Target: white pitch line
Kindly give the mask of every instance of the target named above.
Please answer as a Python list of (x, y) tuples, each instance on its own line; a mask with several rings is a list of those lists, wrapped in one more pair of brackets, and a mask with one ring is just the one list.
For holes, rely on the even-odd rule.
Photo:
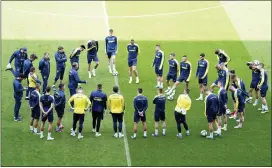
[[(223, 4), (204, 8), (189, 10), (177, 12), (164, 13), (154, 14), (135, 15), (119, 16), (107, 16), (107, 18), (113, 19), (117, 19), (134, 18), (145, 18), (162, 16), (181, 15), (183, 14), (197, 12), (209, 10), (217, 8), (220, 8), (224, 6), (231, 5), (235, 5), (235, 3), (231, 3), (227, 4)], [(9, 8), (7, 8), (5, 9), (12, 10), (12, 12), (18, 12), (32, 14), (40, 15), (57, 16), (68, 17), (83, 18), (100, 19), (104, 19), (105, 17), (105, 15), (101, 16), (91, 16), (81, 15), (69, 14), (51, 13), (34, 11), (24, 10)]]
[[(125, 149), (127, 164), (130, 168), (131, 166), (131, 160), (129, 148), (127, 136), (126, 130), (125, 119), (123, 119), (123, 125), (124, 141)], [(109, 25), (109, 17), (107, 11), (106, 2), (104, 1), (102, 1), (104, 13), (104, 16), (106, 28), (107, 29), (106, 31), (107, 33), (110, 28)], [(118, 81), (118, 76), (114, 76), (115, 85), (118, 86), (119, 86)], [(119, 88), (120, 90), (120, 87)]]

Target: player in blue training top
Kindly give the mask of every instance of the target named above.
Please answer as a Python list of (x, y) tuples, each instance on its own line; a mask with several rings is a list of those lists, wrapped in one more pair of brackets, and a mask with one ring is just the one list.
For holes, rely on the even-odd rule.
[(206, 88), (205, 90), (206, 96), (204, 103), (205, 103), (205, 113), (204, 113), (207, 118), (209, 129), (210, 134), (209, 136), (205, 136), (207, 137), (205, 138), (212, 139), (214, 138), (213, 133), (214, 131), (213, 124), (217, 126), (216, 121), (216, 117), (218, 113), (219, 109), (219, 100), (216, 94), (211, 93), (211, 91)]
[[(95, 76), (96, 76), (96, 70), (99, 64), (99, 60), (97, 55), (99, 48), (99, 46), (98, 41), (94, 40), (89, 40), (86, 45), (87, 49), (87, 55), (88, 71), (89, 77), (90, 79), (92, 75)], [(92, 71), (91, 70), (91, 64), (93, 60), (95, 63), (95, 65)]]
[(188, 90), (189, 84), (190, 79), (192, 71), (192, 66), (190, 62), (189, 63), (188, 59), (186, 55), (184, 55), (180, 64), (180, 75), (177, 81), (176, 81), (174, 85), (174, 86), (165, 94), (169, 96), (168, 98), (169, 100), (173, 100), (174, 94), (175, 96), (175, 91), (177, 86), (184, 81), (185, 83), (185, 90)]
[(84, 45), (80, 45), (80, 47), (74, 49), (71, 54), (70, 57), (70, 61), (72, 66), (74, 62), (78, 63), (78, 68), (79, 66), (79, 57), (82, 51), (84, 51), (86, 49)]
[(87, 81), (83, 80), (80, 80), (79, 76), (78, 75), (78, 63), (74, 62), (72, 65), (72, 69), (69, 72), (69, 80), (68, 87), (70, 91), (70, 96), (74, 96), (72, 95), (76, 94), (76, 90), (78, 86), (79, 83), (83, 83), (87, 84)]
[(113, 73), (114, 76), (117, 73), (116, 68), (116, 55), (118, 51), (118, 44), (117, 37), (113, 35), (113, 29), (110, 29), (109, 32), (109, 37), (108, 35), (105, 39), (105, 54), (107, 55), (109, 63), (108, 62), (109, 73)]
[(213, 82), (210, 89), (212, 93), (214, 88), (214, 87), (218, 87), (218, 82), (219, 80), (223, 82), (223, 85), (226, 90), (228, 90), (230, 77), (229, 72), (227, 68), (224, 64), (220, 64), (216, 65), (216, 68), (218, 72), (218, 77), (214, 83)]
[(9, 61), (8, 66), (7, 64), (6, 70), (10, 70), (12, 67), (11, 68), (11, 64), (13, 60), (14, 58), (15, 60), (14, 65), (15, 71), (17, 75), (16, 77), (20, 74), (18, 73), (23, 73), (23, 69), (24, 61), (28, 58), (27, 53), (27, 48), (25, 47), (23, 47), (13, 53), (10, 58)]
[(175, 83), (179, 74), (180, 70), (179, 72), (179, 63), (176, 59), (175, 57), (175, 53), (171, 53), (170, 55), (170, 59), (168, 61), (169, 67), (169, 71), (167, 75), (166, 82), (168, 86), (168, 89), (164, 92), (166, 93), (171, 89), (170, 82), (171, 79), (173, 83)]
[[(31, 110), (31, 114), (30, 127), (30, 131), (33, 132), (35, 133), (33, 134), (38, 134), (38, 130), (37, 130), (39, 119), (41, 114), (40, 113), (40, 107), (39, 105), (40, 95), (41, 97), (40, 92), (40, 85), (38, 82), (36, 85), (36, 89), (30, 93), (29, 104), (29, 106)], [(34, 129), (33, 127), (34, 125)]]
[[(223, 82), (219, 81), (218, 80), (218, 85), (219, 89), (218, 92), (219, 106), (218, 115), (217, 113), (218, 119), (218, 128), (216, 132), (219, 135), (221, 135), (221, 129), (225, 131), (227, 131), (227, 119), (226, 112), (227, 108), (228, 100), (227, 90), (223, 87)], [(222, 129), (222, 115), (224, 118), (224, 126)]]
[(264, 69), (264, 64), (260, 63), (259, 67), (258, 65), (258, 69), (259, 69), (261, 73), (261, 77), (260, 77), (261, 79), (257, 86), (257, 87), (260, 91), (261, 98), (262, 102), (262, 108), (257, 109), (263, 111), (260, 113), (264, 113), (268, 112), (268, 108), (266, 99), (266, 95), (268, 90), (268, 77), (267, 73)]
[(100, 129), (101, 120), (103, 120), (103, 115), (105, 114), (107, 107), (107, 96), (102, 90), (102, 84), (98, 84), (97, 86), (97, 90), (93, 91), (92, 92), (90, 96), (90, 100), (92, 104), (92, 109), (93, 127), (92, 132), (96, 132), (95, 136), (97, 137), (101, 136)]
[(65, 71), (65, 70), (67, 59), (66, 55), (63, 49), (64, 49), (61, 45), (60, 47), (59, 45), (58, 50), (55, 54), (56, 66), (56, 75), (54, 81), (54, 85), (52, 87), (55, 91), (55, 86), (56, 82), (60, 79), (60, 80), (61, 85), (63, 83), (63, 79)]
[(146, 115), (146, 111), (148, 107), (148, 99), (141, 93), (143, 93), (143, 89), (142, 88), (138, 88), (138, 94), (134, 99), (134, 126), (133, 130), (134, 132), (133, 136), (131, 136), (132, 139), (136, 139), (137, 127), (138, 122), (141, 120), (143, 124), (144, 132), (144, 138), (147, 138), (147, 132)]
[(136, 43), (135, 45), (134, 39), (131, 39), (130, 44), (127, 45), (128, 57), (129, 76), (130, 77), (129, 79), (129, 83), (132, 83), (132, 74), (133, 72), (136, 77), (136, 82), (138, 85), (139, 81), (139, 76), (136, 68), (138, 59), (138, 56), (140, 52), (139, 46)]
[(21, 117), (19, 116), (19, 112), (21, 105), (21, 100), (23, 96), (23, 91), (24, 91), (27, 89), (22, 86), (21, 82), (23, 79), (24, 75), (21, 73), (19, 73), (18, 77), (15, 78), (13, 83), (14, 93), (15, 104), (14, 107), (14, 121), (21, 121)]
[(156, 88), (163, 88), (163, 72), (164, 56), (164, 52), (161, 50), (160, 45), (157, 44), (155, 50), (155, 56), (152, 67), (155, 67), (155, 73), (157, 77), (157, 84)]
[(53, 116), (54, 98), (51, 94), (50, 96), (51, 87), (49, 85), (46, 89), (46, 93), (41, 96), (40, 99), (39, 103), (41, 111), (42, 111), (42, 123), (40, 129), (40, 138), (44, 138), (43, 132), (44, 130), (45, 123), (48, 119), (49, 124), (48, 129), (48, 133), (47, 140), (55, 140), (53, 139), (55, 138), (51, 137), (52, 128)]
[(48, 84), (48, 81), (50, 73), (50, 61), (49, 54), (50, 53), (46, 52), (44, 53), (44, 57), (40, 60), (39, 65), (39, 69), (41, 73), (43, 81), (43, 88), (42, 93), (45, 93), (46, 92), (46, 88)]
[(215, 53), (219, 62), (218, 63), (218, 64), (222, 64), (223, 63), (227, 68), (227, 64), (231, 61), (231, 58), (226, 54), (224, 50), (218, 49), (217, 50), (216, 48)]
[(252, 72), (252, 78), (249, 91), (249, 98), (245, 101), (251, 103), (253, 98), (252, 95), (253, 90), (255, 90), (255, 101), (253, 105), (254, 106), (256, 106), (258, 104), (259, 92), (259, 88), (258, 90), (257, 86), (261, 79), (261, 77), (260, 79), (261, 74), (260, 70), (256, 67), (261, 63), (257, 60), (252, 61), (254, 62), (247, 62), (247, 65)]
[(165, 112), (166, 97), (167, 96), (163, 95), (163, 89), (159, 88), (161, 89), (158, 89), (158, 94), (153, 100), (153, 104), (155, 104), (154, 121), (155, 119), (155, 132), (151, 135), (154, 136), (158, 136), (158, 131), (159, 121), (162, 121), (162, 136), (165, 136), (166, 134), (166, 129)]
[(62, 132), (64, 128), (64, 126), (62, 124), (62, 120), (64, 113), (66, 101), (65, 91), (64, 93), (65, 85), (63, 84), (59, 84), (59, 90), (56, 90), (54, 94), (54, 100), (55, 98), (54, 106), (57, 113), (58, 119), (56, 128), (56, 132)]
[(198, 61), (198, 65), (197, 69), (196, 76), (198, 80), (198, 82), (200, 86), (200, 97), (195, 100), (203, 100), (203, 94), (204, 90), (207, 86), (208, 82), (208, 75), (209, 67), (209, 63), (207, 59), (205, 59), (205, 55), (206, 54), (202, 53), (200, 55), (200, 60)]

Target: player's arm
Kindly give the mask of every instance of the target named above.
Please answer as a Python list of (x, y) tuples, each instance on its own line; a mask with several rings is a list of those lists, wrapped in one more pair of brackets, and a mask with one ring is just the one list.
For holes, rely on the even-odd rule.
[(125, 103), (124, 98), (121, 94), (121, 102), (122, 110), (124, 113), (125, 107)]
[(69, 106), (70, 107), (72, 107), (71, 102), (74, 101), (74, 96), (70, 97), (70, 98), (67, 103)]
[(39, 66), (38, 68), (41, 72), (44, 67), (44, 61), (42, 59), (39, 63)]
[(13, 60), (16, 56), (16, 52), (15, 52), (10, 56), (9, 63), (10, 64), (11, 64)]
[(75, 48), (70, 56), (70, 58), (74, 57), (76, 54), (78, 50), (78, 48), (76, 48), (76, 50)]
[(238, 109), (239, 101), (237, 94), (237, 89), (234, 94), (235, 103), (236, 111)]
[(148, 100), (146, 99), (144, 100), (145, 104), (144, 102), (145, 105), (143, 109), (143, 112), (147, 112), (146, 111), (148, 107)]
[(109, 110), (111, 110), (111, 99), (112, 99), (110, 95), (109, 97), (108, 104), (107, 105)]
[(180, 70), (179, 63), (175, 58), (175, 62), (177, 67), (177, 74), (179, 77), (180, 73)]
[(229, 82), (230, 76), (229, 78), (229, 73), (226, 69), (225, 73), (226, 71), (225, 79), (226, 77), (225, 81), (226, 81), (224, 88), (224, 89), (228, 90), (227, 89)]
[(261, 71), (261, 80), (258, 85), (258, 86), (256, 87), (261, 88), (262, 84), (263, 85), (265, 79), (264, 70), (263, 68)]
[(140, 53), (140, 49), (137, 43), (136, 47), (137, 46), (136, 50), (137, 54), (137, 57)]
[(159, 68), (161, 70), (163, 66), (164, 62), (164, 52), (161, 51), (161, 62)]
[(199, 69), (199, 62), (198, 64), (196, 73), (196, 77), (198, 77)]
[(53, 100), (50, 107), (46, 113), (47, 114), (53, 109), (54, 105), (54, 98)]
[(203, 79), (207, 76), (209, 69), (209, 63), (207, 59), (206, 62), (206, 68), (205, 73), (202, 78)]
[(155, 96), (153, 100), (153, 104), (156, 104), (157, 96)]
[(90, 108), (92, 104), (88, 97), (86, 95), (84, 98), (86, 102), (86, 105), (84, 110), (87, 111), (88, 109), (89, 108)]
[(106, 93), (103, 99), (104, 110), (108, 109), (107, 108), (107, 96)]
[(115, 45), (116, 43), (115, 50), (116, 55), (118, 51), (118, 41), (116, 36), (115, 39)]
[(208, 102), (207, 100), (208, 96), (206, 96), (204, 102), (205, 106), (204, 115), (207, 116), (207, 112)]
[(129, 54), (129, 43), (127, 46), (127, 51)]
[(107, 50), (108, 40), (106, 36), (105, 41), (105, 53), (107, 53)]
[(224, 64), (226, 65), (230, 62), (231, 58), (223, 51), (223, 53), (227, 59), (227, 60)]
[(93, 94), (92, 92), (89, 98), (92, 103), (94, 99), (94, 98)]
[(74, 73), (74, 77), (77, 83), (88, 83), (84, 80), (80, 80), (79, 75), (78, 77), (78, 72), (77, 71)]
[(97, 48), (97, 52), (99, 49), (99, 44), (97, 40), (95, 42)]
[(192, 67), (190, 62), (188, 60), (189, 68), (189, 75), (187, 79), (187, 82), (189, 82), (192, 72)]
[(39, 104), (40, 110), (44, 113), (45, 113), (42, 103), (40, 97), (39, 100)]

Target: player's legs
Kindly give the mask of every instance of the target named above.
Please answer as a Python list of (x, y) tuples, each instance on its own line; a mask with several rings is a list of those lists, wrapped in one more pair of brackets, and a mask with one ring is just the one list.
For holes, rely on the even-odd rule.
[(253, 105), (253, 106), (257, 106), (258, 104), (259, 94), (259, 90), (257, 89), (255, 89), (255, 101)]
[(146, 120), (142, 121), (144, 133), (144, 136), (146, 139), (147, 135), (147, 127)]
[(33, 129), (34, 119), (35, 118), (31, 117), (30, 122), (30, 132), (33, 132), (34, 128)]
[(186, 131), (186, 135), (190, 135), (189, 129), (186, 121), (186, 115), (181, 114), (181, 122), (183, 125)]
[(99, 65), (99, 61), (97, 56), (94, 57), (95, 65), (92, 71), (93, 76), (96, 76), (96, 70)]
[(15, 99), (14, 114), (14, 120), (17, 121), (21, 121), (20, 117), (19, 116), (19, 112), (21, 105), (21, 99)]
[(116, 72), (116, 55), (112, 55), (111, 59), (112, 67), (113, 72)]
[(174, 84), (173, 87), (165, 94), (169, 96), (169, 95), (173, 95), (174, 96), (176, 88), (178, 88), (176, 87), (180, 85), (180, 83), (184, 80), (179, 78)]
[(117, 138), (118, 138), (117, 127), (117, 118), (116, 114), (112, 114), (113, 123), (114, 137)]
[(136, 82), (138, 85), (139, 81), (139, 74), (136, 67), (136, 63), (134, 63), (133, 67), (132, 65), (132, 70), (136, 78)]
[(60, 84), (63, 84), (64, 75), (65, 71), (65, 68), (62, 68), (60, 74)]
[(181, 127), (181, 113), (179, 113), (175, 111), (174, 114), (176, 122), (178, 132), (177, 136), (180, 138), (182, 138)]
[(62, 120), (64, 112), (64, 108), (63, 110), (60, 106), (60, 108), (57, 108), (55, 109), (57, 113), (58, 117), (57, 125), (56, 130), (58, 132), (62, 132), (62, 128), (63, 128), (62, 124)]
[(97, 120), (96, 129), (96, 136), (100, 136), (102, 134), (99, 133), (100, 129), (101, 121), (103, 116), (103, 112), (99, 112), (97, 116)]
[(48, 135), (47, 140), (54, 140), (53, 136), (52, 138), (51, 135), (52, 130), (53, 116), (53, 112), (49, 112), (48, 115), (48, 123), (49, 121), (48, 130)]
[(78, 114), (79, 118), (79, 130), (78, 139), (79, 139), (83, 138), (82, 134), (83, 126), (85, 115), (86, 114)]
[(44, 137), (43, 134), (45, 122), (44, 118), (43, 116), (42, 122), (40, 128), (40, 138), (43, 138)]
[(57, 68), (56, 73), (56, 75), (54, 79), (54, 83), (53, 85), (54, 87), (56, 83), (60, 77), (60, 68)]
[(123, 117), (123, 113), (119, 114), (118, 114), (117, 118), (118, 122), (118, 126), (119, 138), (122, 138), (123, 136), (122, 129)]
[(74, 113), (73, 116), (73, 122), (72, 129), (73, 127), (71, 135), (74, 136), (75, 136), (75, 132), (77, 123), (79, 119), (79, 118), (78, 114)]
[(92, 114), (93, 122), (92, 123), (93, 127), (92, 132), (95, 132), (97, 121), (98, 116), (96, 115), (98, 115), (97, 112), (93, 111), (92, 110)]
[(262, 104), (262, 108), (258, 110), (262, 110), (261, 114), (262, 113), (264, 113), (268, 112), (268, 108), (266, 99), (266, 95), (268, 88), (269, 87), (262, 87), (260, 91), (261, 98)]
[[(26, 78), (27, 82), (27, 87), (25, 100), (29, 100), (29, 92), (30, 94), (29, 82), (28, 78)], [(27, 74), (27, 76), (28, 76), (28, 75)]]
[(132, 83), (132, 66), (130, 66), (129, 69), (129, 83)]
[(159, 116), (158, 112), (155, 112), (154, 115), (155, 126), (154, 124), (155, 131), (153, 135), (152, 133), (152, 136), (158, 136), (158, 128), (159, 122), (158, 124), (159, 120)]
[(162, 122), (162, 135), (165, 136), (166, 134), (166, 125), (165, 116), (165, 112), (161, 112), (160, 115), (160, 119)]
[(220, 135), (221, 134), (222, 122), (222, 115), (221, 114), (217, 116), (217, 118), (218, 128), (216, 133)]

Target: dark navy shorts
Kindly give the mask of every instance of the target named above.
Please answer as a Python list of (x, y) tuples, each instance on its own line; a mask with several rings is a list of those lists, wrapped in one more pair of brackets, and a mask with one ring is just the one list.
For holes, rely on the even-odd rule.
[(179, 123), (186, 123), (186, 115), (184, 115), (181, 113), (175, 111), (174, 113), (176, 122)]
[(34, 108), (31, 110), (31, 117), (35, 119), (39, 120), (40, 116), (40, 107), (38, 106)]
[(65, 107), (61, 106), (57, 106), (56, 108), (55, 106), (55, 109), (57, 113), (58, 118), (62, 118), (64, 114)]
[(173, 82), (176, 82), (177, 78), (177, 74), (172, 74), (168, 73), (167, 76), (166, 80), (169, 81), (172, 79)]
[(250, 86), (250, 88), (257, 90), (258, 81), (253, 81), (252, 79)]
[(233, 101), (236, 102), (234, 95), (234, 92), (231, 92), (232, 98)]
[(223, 106), (224, 107), (219, 107), (219, 110), (217, 115), (220, 116), (225, 115), (226, 114), (226, 110), (228, 110)]
[(41, 118), (42, 122), (44, 122), (48, 120), (48, 122), (53, 122), (53, 112), (49, 112), (47, 116), (44, 116), (42, 112), (42, 117), (41, 115), (42, 119)]
[(245, 104), (246, 103), (242, 102), (238, 104), (238, 109), (237, 109), (239, 113), (244, 112), (245, 106)]
[(154, 115), (154, 120), (157, 122), (161, 121), (165, 121), (165, 112), (155, 112)]
[(135, 112), (134, 115), (134, 122), (137, 123), (141, 120), (142, 122), (146, 122), (146, 115), (145, 114), (142, 116), (139, 115), (138, 112)]
[(183, 81), (187, 83), (189, 83), (187, 81), (188, 77), (182, 76), (181, 75), (178, 79), (178, 80), (181, 84)]
[(268, 86), (262, 86), (260, 89), (260, 93), (261, 97), (266, 97), (267, 89), (268, 91)]
[(211, 113), (206, 116), (207, 118), (208, 123), (210, 123), (214, 121), (215, 120), (216, 120), (217, 113), (213, 113), (215, 112)]
[(114, 51), (110, 52), (107, 52), (108, 59), (109, 58), (113, 57), (111, 56), (116, 56), (116, 52)]
[(91, 64), (92, 61), (97, 62), (99, 62), (99, 60), (97, 56), (98, 55), (90, 56), (88, 54), (87, 59), (88, 64)]
[(163, 74), (163, 68), (161, 69), (158, 68), (160, 67), (155, 67), (155, 71), (156, 75), (160, 76), (161, 78)]
[(137, 59), (128, 59), (128, 67), (136, 66), (137, 64)]
[(199, 84), (204, 84), (202, 85), (207, 86), (207, 83), (208, 79), (207, 74), (204, 78), (204, 79), (199, 78), (198, 80)]

